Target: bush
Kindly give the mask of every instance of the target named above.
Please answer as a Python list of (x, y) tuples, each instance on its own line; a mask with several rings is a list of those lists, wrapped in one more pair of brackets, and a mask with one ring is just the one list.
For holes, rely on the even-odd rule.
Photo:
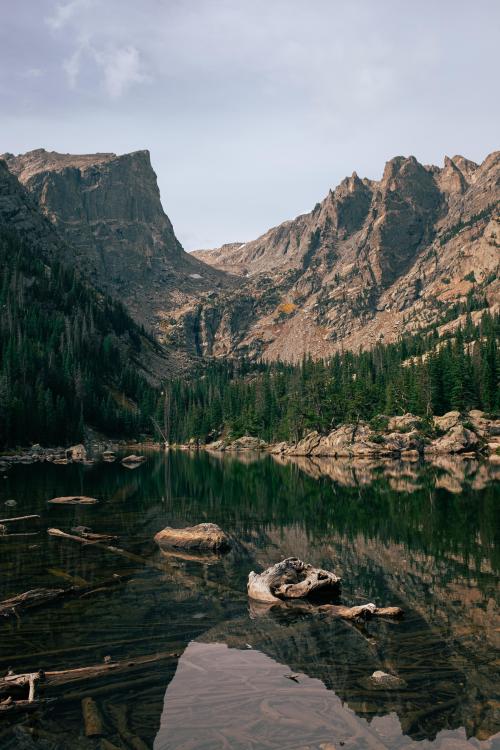
[(389, 423), (389, 418), (383, 415), (376, 415), (370, 420), (369, 424), (371, 429), (375, 431), (383, 431), (388, 429)]

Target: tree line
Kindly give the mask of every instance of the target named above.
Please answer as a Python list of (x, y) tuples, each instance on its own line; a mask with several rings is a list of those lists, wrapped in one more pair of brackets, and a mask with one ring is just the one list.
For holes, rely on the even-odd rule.
[(337, 353), (327, 360), (315, 360), (305, 357), (299, 365), (252, 363), (241, 361), (213, 362), (192, 380), (178, 379), (169, 384), (170, 424), (170, 441), (183, 442), (193, 438), (205, 441), (223, 434), (236, 438), (244, 434), (258, 436), (267, 441), (298, 440), (311, 430), (325, 433), (342, 423), (412, 412), (425, 420), (453, 409), (464, 412), (476, 407), (490, 413), (500, 411), (500, 359), (499, 354), (500, 316), (484, 311), (478, 324), (474, 324), (469, 311), (464, 326), (441, 338), (436, 325), (425, 332), (403, 336), (394, 344), (377, 344), (369, 351)]
[(0, 448), (39, 442), (48, 446), (83, 440), (86, 425), (112, 436), (135, 436), (142, 430), (150, 430), (150, 417), (157, 407), (158, 393), (147, 381), (139, 363), (139, 356), (144, 343), (144, 333), (129, 317), (122, 305), (99, 294), (80, 280), (74, 270), (58, 262), (41, 258), (30, 245), (8, 230), (1, 229), (0, 237)]

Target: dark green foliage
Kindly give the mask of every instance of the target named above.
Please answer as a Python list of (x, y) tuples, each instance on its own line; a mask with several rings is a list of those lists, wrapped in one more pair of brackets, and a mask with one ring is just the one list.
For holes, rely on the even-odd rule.
[(144, 333), (130, 318), (121, 305), (99, 295), (79, 280), (76, 273), (54, 260), (47, 264), (16, 236), (3, 230), (0, 236), (0, 447), (23, 445), (33, 441), (48, 445), (82, 440), (85, 424), (111, 435), (133, 436), (150, 427), (149, 418), (156, 408), (158, 394), (144, 379), (138, 359), (144, 340)]
[(181, 443), (192, 437), (206, 440), (224, 432), (234, 438), (247, 434), (256, 435), (268, 441), (297, 440), (311, 430), (325, 432), (342, 423), (369, 419), (373, 430), (384, 430), (388, 424), (386, 416), (411, 412), (421, 417), (422, 432), (430, 437), (436, 434), (430, 416), (456, 409), (463, 411), (478, 407), (492, 413), (500, 410), (500, 358), (499, 353), (500, 317), (484, 312), (480, 324), (474, 326), (468, 314), (464, 329), (459, 329), (448, 339), (440, 338), (436, 328), (421, 334), (405, 336), (395, 344), (378, 344), (368, 352), (337, 354), (326, 362), (305, 358), (300, 365), (219, 362), (208, 365), (201, 375), (191, 381), (177, 380), (173, 384), (170, 440)]

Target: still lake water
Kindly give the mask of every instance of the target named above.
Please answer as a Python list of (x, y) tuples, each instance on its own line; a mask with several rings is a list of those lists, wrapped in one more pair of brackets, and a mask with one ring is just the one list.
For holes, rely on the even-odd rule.
[[(0, 671), (12, 666), (16, 672), (63, 669), (101, 663), (107, 654), (117, 660), (174, 651), (178, 656), (68, 690), (48, 710), (0, 727), (0, 748), (101, 748), (99, 741), (83, 738), (81, 696), (93, 695), (104, 717), (106, 738), (116, 747), (162, 750), (270, 749), (351, 750), (394, 748), (500, 748), (498, 571), (500, 566), (499, 467), (443, 457), (436, 465), (380, 464), (302, 460), (286, 464), (269, 457), (220, 458), (204, 454), (150, 454), (147, 463), (130, 472), (120, 464), (15, 466), (0, 483), (0, 518), (40, 512), (42, 521), (19, 524), (12, 531), (40, 531), (34, 536), (0, 537), (0, 599), (37, 587), (97, 583), (117, 573), (130, 576), (123, 585), (87, 597), (68, 599), (0, 622)], [(247, 575), (292, 554), (343, 576), (342, 602), (356, 604), (367, 602), (404, 607), (406, 617), (400, 622), (374, 620), (359, 626), (320, 614), (306, 605), (270, 607), (249, 602), (246, 593)], [(199, 559), (161, 553), (151, 539), (165, 525), (181, 526), (212, 520), (239, 540), (237, 548), (221, 558)], [(145, 559), (136, 562), (103, 549), (47, 536), (48, 526), (70, 531), (77, 524), (118, 535), (116, 545)], [(96, 506), (50, 506), (47, 499), (72, 493), (100, 498)], [(376, 689), (368, 679), (377, 668), (405, 680), (396, 690)], [(17, 506), (4, 506), (11, 497)]]

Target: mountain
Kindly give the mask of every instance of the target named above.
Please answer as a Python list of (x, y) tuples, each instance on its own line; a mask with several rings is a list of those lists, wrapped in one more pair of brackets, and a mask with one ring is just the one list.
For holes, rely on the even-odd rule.
[(134, 319), (153, 331), (161, 342), (170, 326), (169, 317), (171, 311), (181, 312), (185, 306), (190, 307), (214, 289), (230, 286), (230, 280), (225, 273), (208, 266), (184, 251), (162, 206), (156, 176), (151, 165), (149, 152), (145, 150), (122, 155), (107, 153), (80, 155), (62, 154), (39, 149), (21, 155), (3, 154), (8, 168), (26, 188), (44, 216), (48, 218), (69, 247), (73, 264), (98, 288), (123, 302)]
[(96, 290), (82, 271), (76, 271), (73, 264), (73, 248), (65, 243), (50, 221), (39, 210), (25, 189), (0, 159), (0, 361), (0, 447), (25, 445), (30, 441), (51, 445), (81, 440), (89, 425), (107, 434), (136, 436), (141, 431), (150, 430), (150, 416), (155, 412), (158, 394), (154, 384), (169, 365), (162, 348), (133, 321), (120, 303)]
[(298, 361), (306, 352), (320, 358), (342, 349), (370, 348), (376, 341), (394, 342), (402, 333), (445, 322), (448, 328), (463, 320), (468, 309), (478, 321), (481, 309), (499, 310), (500, 284), (498, 276), (500, 237), (499, 212), (500, 184), (500, 152), (494, 152), (480, 166), (460, 156), (445, 159), (443, 168), (422, 165), (413, 157), (396, 157), (386, 164), (381, 181), (361, 179), (354, 172), (309, 213), (277, 226), (252, 242), (227, 244), (217, 249), (193, 253), (202, 262), (241, 277), (237, 293), (224, 291), (198, 307), (190, 325), (197, 331), (198, 346), (205, 354), (222, 355), (233, 352), (274, 360)]

